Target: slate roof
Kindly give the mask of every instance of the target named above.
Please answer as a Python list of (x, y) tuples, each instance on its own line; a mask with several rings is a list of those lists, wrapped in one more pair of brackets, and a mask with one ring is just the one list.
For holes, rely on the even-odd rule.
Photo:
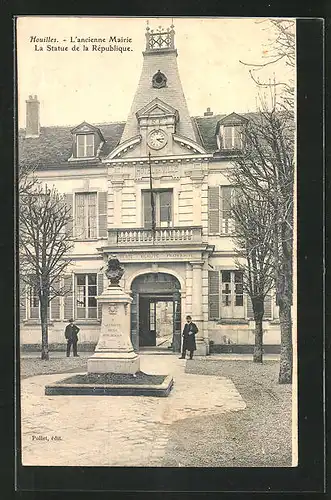
[[(50, 169), (64, 166), (72, 168), (86, 167), (87, 163), (92, 166), (100, 165), (100, 160), (106, 157), (119, 143), (125, 126), (125, 122), (112, 122), (114, 123), (91, 124), (100, 129), (105, 139), (105, 142), (101, 150), (99, 159), (76, 161), (69, 164), (67, 160), (71, 157), (72, 151), (72, 137), (71, 130), (75, 127), (71, 126), (53, 126), (40, 128), (40, 136), (37, 138), (25, 138), (25, 130), (21, 129), (19, 132), (19, 161), (27, 165), (31, 165), (39, 169)], [(199, 142), (209, 154), (217, 151), (216, 135), (215, 134), (217, 122), (228, 115), (222, 114), (217, 114), (210, 116), (191, 117), (192, 124)], [(246, 113), (241, 116), (248, 117), (253, 113)]]
[[(29, 165), (33, 165), (40, 169), (51, 168), (70, 165), (67, 161), (72, 155), (72, 136), (71, 131), (73, 127), (69, 126), (64, 127), (50, 126), (50, 127), (40, 127), (40, 136), (37, 138), (25, 138), (25, 130), (19, 130), (19, 161)], [(99, 124), (93, 125), (100, 129), (103, 135), (105, 142), (100, 153), (100, 159), (105, 158), (116, 146), (119, 142), (126, 122), (115, 122), (107, 124)], [(71, 163), (70, 167), (86, 166), (86, 161)], [(96, 160), (87, 162), (92, 165), (100, 163), (100, 160)]]
[[(215, 114), (217, 115), (206, 116), (194, 117), (191, 119), (195, 122), (196, 128), (199, 132), (201, 140), (201, 145), (205, 148), (207, 152), (212, 153), (217, 152), (216, 131), (217, 123), (225, 118), (231, 114)], [(256, 113), (243, 113), (238, 115), (247, 119), (248, 119)]]

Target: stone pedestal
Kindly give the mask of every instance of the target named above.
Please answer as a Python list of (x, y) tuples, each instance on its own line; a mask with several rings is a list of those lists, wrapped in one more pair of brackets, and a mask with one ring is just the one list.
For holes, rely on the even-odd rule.
[(202, 339), (198, 337), (199, 338), (196, 338), (196, 348), (195, 354), (201, 356), (205, 356), (209, 355), (209, 345), (208, 340), (204, 339)]
[(100, 337), (93, 356), (88, 359), (88, 373), (119, 373), (134, 374), (140, 370), (140, 361), (139, 357), (134, 351), (130, 338), (130, 305), (133, 299), (122, 290), (120, 286), (109, 286), (101, 296), (97, 297), (98, 302), (102, 304), (102, 320)]

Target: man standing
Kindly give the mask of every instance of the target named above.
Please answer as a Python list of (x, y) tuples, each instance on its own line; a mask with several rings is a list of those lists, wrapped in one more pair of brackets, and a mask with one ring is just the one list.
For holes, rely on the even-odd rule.
[(67, 340), (67, 347), (66, 356), (69, 357), (70, 355), (70, 351), (72, 345), (73, 348), (73, 356), (78, 357), (77, 351), (78, 335), (77, 335), (80, 329), (74, 324), (74, 320), (70, 319), (69, 323), (66, 327), (65, 332), (65, 337)]
[(193, 353), (196, 349), (196, 347), (195, 336), (198, 331), (197, 325), (193, 323), (192, 320), (191, 316), (187, 315), (186, 318), (187, 322), (184, 327), (183, 332), (183, 337), (182, 356), (178, 359), (185, 359), (187, 349), (190, 353), (190, 359), (193, 359)]

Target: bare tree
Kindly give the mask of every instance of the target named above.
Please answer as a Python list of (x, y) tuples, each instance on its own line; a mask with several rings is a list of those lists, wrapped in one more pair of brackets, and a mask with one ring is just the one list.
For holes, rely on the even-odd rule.
[(34, 174), (35, 172), (35, 167), (33, 167), (27, 163), (21, 162), (18, 169), (18, 193), (19, 197), (26, 195), (33, 190), (37, 183), (37, 180)]
[[(295, 90), (294, 71), (296, 60), (295, 20), (291, 19), (263, 19), (256, 21), (256, 23), (265, 25), (264, 29), (269, 32), (270, 36), (269, 41), (263, 52), (263, 60), (258, 63), (247, 62), (239, 61), (243, 64), (249, 67), (249, 72), (253, 80), (260, 89), (273, 88), (279, 88), (279, 105), (282, 109), (287, 111), (294, 119), (295, 95)], [(282, 62), (289, 70), (289, 77), (287, 81), (278, 80), (276, 77), (278, 67)], [(264, 68), (272, 66), (274, 70), (274, 74), (272, 79), (261, 76)]]
[[(237, 265), (243, 272), (243, 280), (244, 290), (248, 295), (251, 300), (252, 304), (255, 326), (255, 342), (253, 358), (254, 362), (262, 363), (263, 359), (263, 323), (265, 298), (272, 288), (273, 282), (273, 254), (271, 251), (272, 240), (273, 234), (271, 222), (271, 212), (269, 208), (268, 203), (258, 192), (248, 198), (239, 191), (235, 197), (235, 201), (232, 207), (232, 213), (235, 223), (235, 235), (234, 239), (236, 244)], [(234, 178), (236, 185), (240, 180), (242, 185), (246, 180), (242, 175), (242, 169), (239, 167), (235, 172)]]
[(67, 229), (72, 226), (70, 209), (66, 206), (64, 197), (58, 193), (56, 189), (41, 185), (37, 183), (20, 196), (19, 219), (20, 269), (21, 278), (30, 289), (32, 288), (38, 296), (42, 335), (42, 348), (41, 357), (44, 361), (49, 359), (48, 340), (48, 311), (51, 300), (58, 296), (63, 295), (69, 292), (61, 284), (61, 279), (70, 261), (67, 256), (71, 249), (73, 244)]
[(247, 211), (250, 204), (263, 201), (268, 213), (268, 228), (262, 228), (264, 215), (260, 212), (261, 222), (256, 219), (256, 223), (261, 225), (260, 232), (260, 252), (265, 242), (262, 235), (272, 233), (272, 238), (268, 240), (271, 246), (269, 250), (272, 255), (273, 274), (279, 311), (281, 335), (281, 347), (279, 383), (292, 383), (292, 321), (291, 316), (292, 294), (292, 257), (293, 235), (293, 194), (294, 172), (294, 136), (293, 123), (289, 114), (278, 110), (274, 100), (272, 109), (268, 110), (265, 105), (243, 128), (244, 148), (242, 154), (238, 156), (231, 174), (233, 181), (240, 189), (242, 199), (245, 200)]

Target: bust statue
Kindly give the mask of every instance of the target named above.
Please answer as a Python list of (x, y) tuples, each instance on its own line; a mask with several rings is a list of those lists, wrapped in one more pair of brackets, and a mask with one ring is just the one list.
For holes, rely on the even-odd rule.
[(113, 255), (109, 256), (105, 273), (110, 282), (110, 286), (119, 286), (119, 282), (122, 277), (124, 273), (124, 269), (117, 258), (116, 255)]

